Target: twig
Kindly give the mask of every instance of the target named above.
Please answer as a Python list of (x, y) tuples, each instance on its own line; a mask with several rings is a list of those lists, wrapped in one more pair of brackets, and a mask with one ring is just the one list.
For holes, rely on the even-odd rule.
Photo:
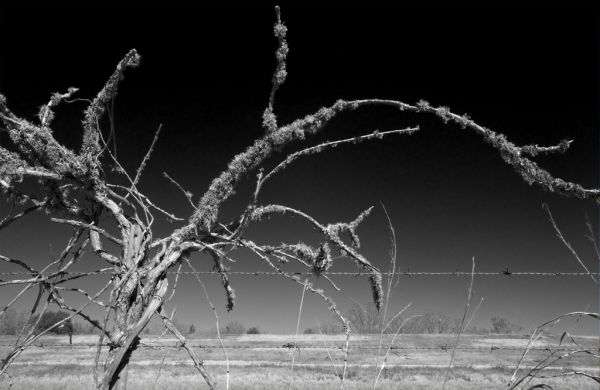
[(465, 307), (463, 314), (455, 343), (453, 347), (450, 361), (444, 377), (444, 381), (442, 386), (442, 390), (444, 390), (448, 379), (448, 376), (450, 372), (456, 351), (456, 349), (459, 343), (460, 337), (464, 329), (463, 328), (467, 314), (470, 304), (474, 279), (475, 265), (475, 259), (473, 256), (472, 261), (472, 270), (470, 284), (468, 290), (468, 295)]
[(141, 163), (136, 172), (136, 174), (132, 184), (131, 190), (138, 184), (142, 173), (145, 168), (148, 161), (153, 151), (161, 130), (162, 128), (162, 123), (161, 123), (155, 133), (152, 141), (150, 146)]
[(161, 360), (161, 361), (157, 375), (155, 378), (155, 380), (152, 389), (154, 390), (156, 387), (161, 374), (165, 359), (167, 354), (167, 350), (165, 350), (165, 351)]
[(181, 333), (169, 319), (163, 314), (159, 312), (159, 314), (163, 319), (166, 326), (176, 338), (180, 341), (181, 345), (188, 353), (193, 362), (195, 367), (203, 377), (207, 385), (210, 390), (214, 390), (215, 388), (213, 382), (204, 365), (203, 361), (199, 360), (196, 356), (192, 349), (188, 346), (185, 337)]
[(306, 156), (319, 153), (327, 149), (334, 148), (340, 145), (347, 144), (355, 144), (370, 140), (379, 140), (388, 135), (397, 134), (412, 134), (417, 131), (419, 131), (419, 126), (402, 129), (379, 132), (377, 130), (370, 134), (334, 141), (327, 141), (318, 145), (301, 150), (291, 154), (274, 168), (257, 183), (257, 188), (255, 191), (255, 198), (265, 182), (273, 176), (286, 168), (299, 157)]
[(175, 180), (165, 172), (163, 172), (163, 176), (166, 178), (180, 190), (188, 201), (194, 210), (197, 208), (192, 199), (193, 195), (191, 192), (187, 191)]
[(290, 372), (290, 383), (288, 389), (292, 388), (294, 380), (294, 373), (295, 353), (295, 349), (298, 348), (297, 341), (299, 330), (300, 325), (303, 302), (306, 290), (308, 279), (305, 279), (302, 291), (299, 309), (296, 330), (294, 340), (294, 347), (292, 350), (292, 358)]
[[(391, 219), (384, 204), (380, 202), (388, 223), (388, 227), (391, 235), (390, 240), (391, 244), (390, 253), (390, 264), (388, 268), (387, 287), (386, 301), (384, 307), (383, 317), (380, 324), (380, 336), (376, 360), (378, 363), (383, 343), (384, 325), (387, 319), (387, 311), (391, 294), (394, 277), (396, 270), (397, 250), (397, 246), (395, 232)], [(373, 388), (376, 387), (379, 374), (377, 374), (374, 380)]]
[[(219, 319), (217, 311), (211, 300), (204, 283), (200, 278), (198, 274), (195, 274), (196, 278), (198, 282), (201, 286), (203, 290), (205, 296), (210, 306), (215, 318), (216, 328), (217, 335), (221, 349), (224, 354), (226, 361), (226, 389), (229, 390), (230, 376), (230, 368), (228, 356), (221, 336), (220, 331)], [(192, 265), (188, 258), (186, 256), (185, 260), (190, 268), (195, 272), (197, 271)]]
[(482, 297), (478, 304), (473, 311), (469, 319), (465, 325), (464, 328), (465, 332), (469, 327), (469, 326), (476, 314), (482, 304), (484, 300), (484, 297)]
[[(385, 367), (390, 352), (394, 344), (395, 340), (400, 333), (401, 330), (407, 322), (415, 318), (420, 317), (420, 315), (412, 315), (404, 320), (398, 327), (393, 337), (388, 346), (386, 353), (383, 358), (380, 368), (378, 371), (374, 382), (373, 389), (375, 389), (378, 383), (380, 377)], [(400, 311), (400, 313), (404, 312), (409, 306), (410, 308), (411, 302)]]
[(78, 221), (74, 220), (70, 220), (53, 217), (49, 219), (54, 222), (59, 223), (66, 224), (78, 227), (92, 230), (102, 235), (117, 245), (122, 246), (123, 244), (122, 240), (118, 239), (107, 232), (103, 229), (98, 227), (93, 224), (88, 224)]
[(572, 254), (584, 270), (589, 274), (591, 279), (599, 286), (598, 280), (593, 276), (591, 272), (583, 262), (577, 253), (571, 245), (566, 240), (562, 234), (555, 221), (548, 205), (544, 203), (542, 206), (547, 213), (548, 213), (549, 219), (557, 235), (560, 240)]
[[(70, 320), (83, 311), (93, 300), (90, 300), (70, 315), (52, 325), (34, 336), (28, 336), (24, 343), (16, 347), (2, 362), (0, 369), (0, 377), (5, 372), (19, 354), (29, 346), (36, 340), (53, 329)], [(112, 282), (112, 277), (107, 284), (94, 295), (94, 300), (98, 297), (109, 287)], [(32, 328), (32, 333), (37, 326), (42, 317), (42, 314), (40, 314), (36, 323)]]
[[(547, 363), (547, 360), (552, 357), (555, 351), (551, 352), (550, 356), (531, 369), (524, 375), (520, 378), (517, 378), (517, 375), (526, 355), (531, 349), (534, 342), (541, 337), (546, 327), (552, 327), (558, 323), (564, 318), (574, 316), (580, 317), (585, 316), (600, 320), (600, 314), (589, 312), (570, 312), (556, 317), (537, 326), (532, 333), (528, 342), (517, 364), (507, 387), (507, 390), (512, 390), (517, 388), (520, 384), (528, 379), (531, 380), (536, 377), (537, 373), (553, 362)], [(565, 355), (559, 356), (555, 361), (572, 355), (578, 353), (594, 354), (587, 350), (575, 350), (577, 351), (572, 351)]]
[(0, 230), (8, 226), (12, 223), (21, 218), (32, 212), (40, 209), (44, 207), (46, 203), (45, 200), (44, 202), (38, 203), (25, 209), (18, 213), (13, 215), (10, 215), (6, 217), (0, 221)]
[[(330, 353), (329, 348), (327, 344), (326, 339), (327, 338), (323, 337), (323, 343), (327, 353), (330, 362), (335, 373), (336, 377), (340, 377), (337, 370), (336, 366)], [(321, 336), (324, 336), (320, 325), (317, 321), (317, 327)]]
[(344, 357), (342, 373), (340, 385), (340, 390), (343, 390), (346, 377), (348, 363), (349, 347), (351, 329), (350, 326), (349, 321), (344, 318), (341, 319), (345, 320), (343, 322), (345, 334), (346, 335), (344, 353)]
[(589, 234), (585, 236), (591, 241), (592, 245), (593, 245), (597, 260), (600, 261), (600, 249), (598, 245), (598, 243), (595, 237), (595, 233), (593, 228), (590, 222), (589, 221), (587, 214), (585, 217), (586, 221), (586, 226)]

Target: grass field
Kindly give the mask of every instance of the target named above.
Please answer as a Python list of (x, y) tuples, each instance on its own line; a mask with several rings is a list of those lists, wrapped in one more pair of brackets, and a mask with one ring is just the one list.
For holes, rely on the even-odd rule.
[[(297, 341), (299, 349), (291, 350), (282, 346), (294, 340), (294, 335), (245, 335), (224, 337), (230, 364), (230, 389), (288, 389), (292, 380), (291, 360), (294, 353), (293, 389), (338, 389), (341, 381), (335, 372), (342, 372), (344, 336), (299, 335)], [(12, 389), (71, 390), (93, 388), (92, 369), (95, 347), (90, 347), (97, 339), (92, 336), (74, 336), (72, 347), (68, 343), (68, 338), (51, 336), (42, 339), (36, 346), (26, 350), (10, 369)], [(528, 341), (527, 337), (517, 336), (463, 335), (455, 356), (446, 389), (504, 389)], [(440, 389), (449, 363), (455, 335), (402, 335), (395, 343), (378, 384), (377, 389)], [(151, 336), (141, 340), (145, 345), (133, 354), (128, 379), (128, 389), (207, 389), (201, 377), (193, 367), (184, 349), (177, 348), (175, 339), (162, 339), (158, 342)], [(351, 340), (345, 389), (371, 389), (376, 371), (378, 336), (354, 335)], [(225, 388), (226, 361), (217, 340), (197, 337), (189, 339), (198, 357), (203, 359), (219, 388)], [(544, 374), (555, 375), (575, 369), (598, 375), (599, 360), (590, 356), (565, 359)], [(592, 380), (577, 376), (545, 379), (555, 389), (600, 389), (599, 385)], [(558, 344), (557, 338), (546, 338), (536, 343), (523, 364), (529, 368), (548, 354), (543, 348)], [(581, 337), (576, 341), (597, 351), (599, 339), (592, 337)], [(5, 356), (12, 338), (0, 338), (0, 352)], [(0, 384), (1, 388), (8, 388), (10, 383), (5, 378)], [(390, 345), (385, 339), (384, 346)]]

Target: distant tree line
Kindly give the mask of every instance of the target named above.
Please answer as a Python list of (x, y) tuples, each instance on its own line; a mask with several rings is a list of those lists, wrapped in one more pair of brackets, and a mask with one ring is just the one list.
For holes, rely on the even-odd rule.
[(241, 334), (260, 334), (261, 332), (258, 326), (253, 326), (247, 329), (242, 322), (235, 320), (237, 321), (232, 321), (227, 324), (221, 331), (222, 334), (240, 335)]
[(48, 333), (61, 335), (62, 334), (87, 334), (94, 333), (92, 325), (82, 323), (77, 321), (68, 320), (58, 326), (51, 328), (57, 323), (70, 316), (69, 313), (62, 311), (46, 311), (40, 320), (39, 315), (30, 316), (30, 313), (25, 311), (20, 312), (13, 308), (8, 308), (0, 317), (0, 335), (18, 335), (23, 329), (30, 330), (34, 325), (37, 333), (52, 328)]
[[(400, 316), (392, 321), (384, 332), (393, 333), (401, 326), (401, 333), (416, 334), (430, 334), (457, 333), (460, 325), (460, 320), (439, 312), (427, 311), (419, 316), (407, 321), (405, 316)], [(69, 316), (68, 312), (58, 311), (47, 311), (40, 321), (38, 315), (30, 316), (28, 312), (19, 312), (13, 308), (9, 308), (0, 317), (0, 335), (17, 335), (22, 329), (26, 329), (37, 324), (36, 331), (40, 332), (51, 327), (56, 323)], [(373, 305), (365, 306), (354, 304), (346, 313), (354, 332), (362, 334), (376, 334), (381, 332), (381, 314)], [(491, 329), (474, 326), (470, 326), (463, 332), (470, 334), (515, 334), (523, 331), (523, 327), (513, 323), (502, 317), (494, 316), (491, 320)], [(64, 324), (48, 331), (53, 334), (95, 334), (96, 332), (92, 326), (81, 322), (68, 320)], [(219, 332), (225, 335), (258, 334), (262, 333), (258, 326), (247, 327), (239, 320), (229, 321)], [(303, 334), (338, 334), (343, 333), (342, 325), (335, 321), (320, 323), (313, 327), (306, 328)], [(187, 329), (188, 334), (195, 334), (197, 330), (194, 324), (184, 324), (174, 317), (173, 322), (177, 324), (179, 329)], [(145, 332), (147, 334), (154, 333), (150, 325)], [(216, 329), (201, 333), (216, 334)]]
[[(248, 328), (239, 320), (232, 320), (225, 325), (219, 328), (220, 334), (223, 335), (258, 334), (263, 333), (258, 326), (252, 326)], [(188, 324), (182, 322), (176, 318), (173, 318), (172, 322), (177, 325), (178, 329), (182, 329), (187, 330), (187, 335), (201, 334), (207, 337), (216, 337), (217, 333), (216, 328), (204, 330), (198, 330), (194, 323)], [(159, 333), (160, 328), (152, 323), (146, 328), (145, 333), (150, 334)]]
[[(427, 311), (412, 319), (402, 315), (390, 321), (393, 315), (389, 316), (383, 333), (394, 333), (401, 327), (400, 333), (415, 334), (450, 334), (459, 332), (461, 323), (460, 319), (451, 317), (444, 313), (432, 311)], [(372, 305), (365, 306), (355, 303), (346, 313), (354, 332), (362, 334), (376, 334), (381, 332), (382, 322), (381, 317), (382, 313)], [(491, 318), (491, 329), (474, 326), (470, 326), (462, 333), (475, 334), (515, 334), (522, 331), (523, 327), (513, 323), (502, 317), (495, 316)], [(342, 327), (336, 322), (325, 322), (305, 329), (303, 334), (336, 334), (343, 333)]]

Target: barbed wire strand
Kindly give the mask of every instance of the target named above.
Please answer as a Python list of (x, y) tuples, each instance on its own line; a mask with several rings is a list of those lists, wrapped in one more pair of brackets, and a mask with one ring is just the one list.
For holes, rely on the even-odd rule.
[[(479, 276), (551, 276), (555, 277), (570, 276), (600, 276), (600, 273), (596, 272), (589, 273), (585, 272), (565, 272), (537, 271), (513, 272), (506, 270), (499, 272), (475, 272), (474, 275)], [(403, 272), (396, 272), (392, 275), (410, 277), (413, 276), (469, 276), (473, 273), (464, 271), (445, 271), (439, 272), (417, 271), (405, 271)], [(228, 275), (265, 276), (281, 276), (280, 272), (266, 271), (227, 271)], [(112, 272), (75, 271), (71, 272), (64, 272), (57, 276), (66, 276), (85, 275), (90, 274), (90, 276), (101, 275), (113, 275)], [(363, 276), (367, 277), (371, 275), (367, 273), (349, 272), (328, 272), (323, 275), (334, 275), (359, 277)], [(220, 273), (215, 271), (180, 271), (179, 275), (216, 275), (220, 276)], [(35, 273), (27, 272), (0, 272), (0, 276), (39, 275)], [(314, 275), (310, 272), (287, 272), (292, 275), (309, 276)], [(388, 272), (381, 272), (382, 275), (388, 276), (393, 274)], [(174, 271), (170, 271), (169, 274), (178, 274)]]

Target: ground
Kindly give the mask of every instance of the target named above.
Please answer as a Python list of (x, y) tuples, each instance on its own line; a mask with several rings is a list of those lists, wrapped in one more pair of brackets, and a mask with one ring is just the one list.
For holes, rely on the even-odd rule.
[[(342, 346), (345, 340), (344, 335), (298, 335), (296, 341), (300, 349), (291, 349), (283, 346), (294, 341), (294, 335), (245, 335), (241, 336), (225, 336), (224, 340), (230, 364), (230, 390), (273, 389), (338, 389), (343, 358)], [(33, 347), (23, 353), (10, 369), (11, 380), (3, 379), (0, 383), (0, 388), (8, 388), (12, 382), (12, 389), (68, 390), (93, 388), (92, 370), (96, 336), (74, 336), (72, 347), (68, 343), (68, 336), (50, 336), (42, 339)], [(446, 389), (505, 389), (528, 341), (526, 336), (504, 335), (463, 335), (455, 354), (453, 366), (449, 374)], [(378, 389), (404, 389), (409, 390), (441, 388), (447, 370), (456, 335), (401, 335), (394, 343), (377, 386)], [(177, 348), (177, 340), (146, 335), (142, 341), (142, 347), (132, 356), (127, 389), (202, 389), (207, 388), (199, 374), (194, 369), (184, 349)], [(345, 385), (345, 389), (372, 389), (377, 370), (379, 335), (352, 335)], [(199, 358), (203, 359), (211, 375), (216, 379), (219, 389), (226, 389), (226, 361), (217, 339), (192, 336), (189, 340)], [(556, 375), (573, 369), (597, 375), (600, 370), (597, 357), (583, 356), (575, 358), (563, 359), (542, 375)], [(556, 389), (600, 389), (599, 385), (590, 379), (569, 376), (545, 380)], [(548, 355), (547, 346), (557, 345), (558, 337), (547, 337), (537, 342), (524, 361), (524, 367), (530, 367)], [(598, 350), (598, 337), (578, 337), (577, 343)], [(0, 336), (0, 351), (4, 356), (14, 339)], [(391, 339), (386, 336), (380, 356), (384, 356)], [(295, 365), (292, 372), (292, 357)]]

